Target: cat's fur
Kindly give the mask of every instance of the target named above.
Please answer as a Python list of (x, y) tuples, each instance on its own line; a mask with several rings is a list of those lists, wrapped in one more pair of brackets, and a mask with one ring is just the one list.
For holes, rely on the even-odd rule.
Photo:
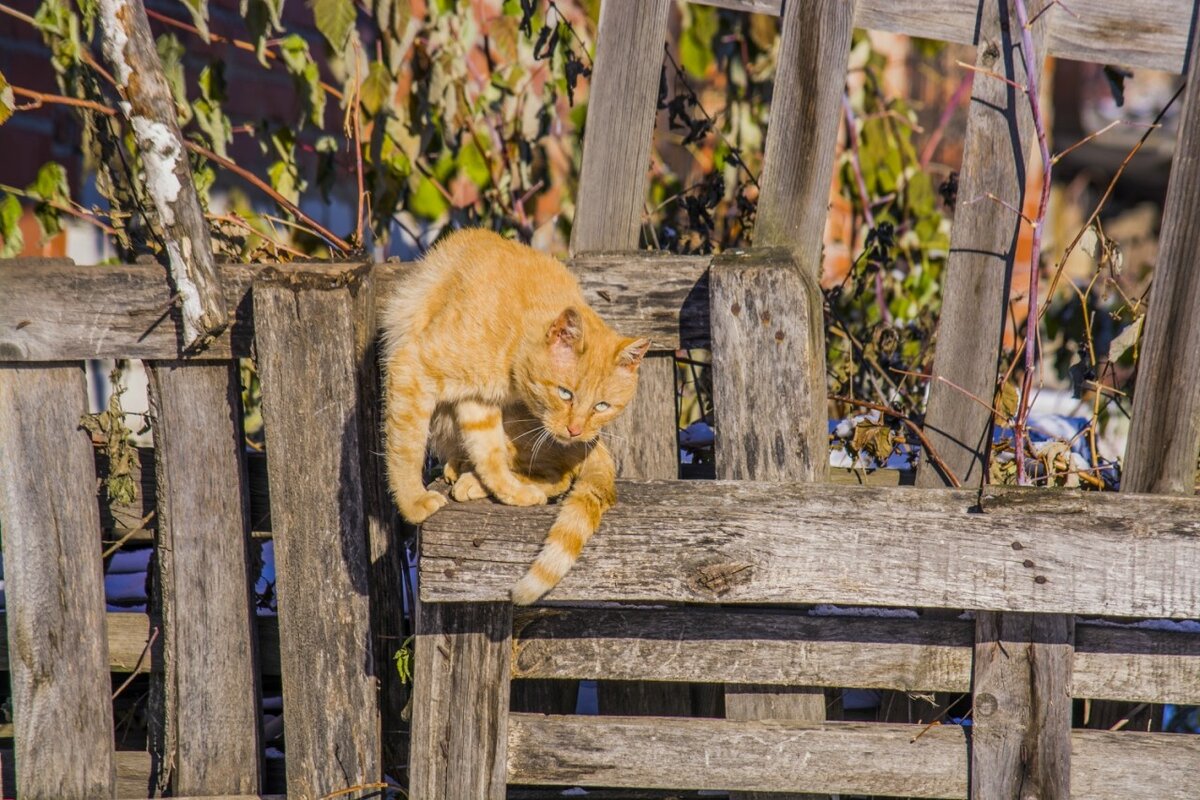
[(384, 427), (389, 484), (400, 511), (406, 520), (418, 525), (446, 503), (444, 495), (426, 488), (421, 477), (428, 438), (458, 501), (491, 496), (508, 505), (540, 505), (570, 490), (539, 554), (526, 575), (513, 588), (513, 601), (521, 605), (535, 601), (562, 579), (616, 497), (613, 459), (599, 438), (601, 427), (616, 418), (635, 395), (638, 367), (651, 342), (617, 335), (588, 307), (575, 279), (558, 260), (484, 230), (466, 229), (448, 236), (424, 258), (387, 302), (382, 313), (386, 406)]

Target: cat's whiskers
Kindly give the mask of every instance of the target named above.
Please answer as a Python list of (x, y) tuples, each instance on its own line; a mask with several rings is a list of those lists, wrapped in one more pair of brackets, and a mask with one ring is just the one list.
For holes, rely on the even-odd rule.
[(553, 438), (552, 432), (547, 428), (544, 425), (541, 430), (541, 435), (535, 440), (529, 462), (529, 469), (532, 473), (535, 464), (537, 455), (540, 449), (549, 439)]

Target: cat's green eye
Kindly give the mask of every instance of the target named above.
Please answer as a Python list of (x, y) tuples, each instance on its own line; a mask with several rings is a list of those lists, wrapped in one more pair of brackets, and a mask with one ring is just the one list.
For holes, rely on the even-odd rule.
[(606, 402), (602, 401), (595, 404), (594, 409), (598, 412), (602, 412), (608, 410), (611, 406)]
[(573, 399), (573, 395), (572, 392), (565, 388), (560, 386), (558, 389), (558, 393), (561, 399), (565, 401), (569, 401)]

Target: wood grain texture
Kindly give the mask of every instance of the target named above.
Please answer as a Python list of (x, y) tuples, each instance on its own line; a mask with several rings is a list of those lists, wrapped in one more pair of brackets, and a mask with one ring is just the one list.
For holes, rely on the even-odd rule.
[(353, 784), (377, 781), (380, 775), (380, 728), (369, 606), (369, 568), (361, 470), (361, 428), (355, 391), (355, 332), (352, 320), (353, 299), (351, 289), (305, 286), (283, 276), (258, 282), (254, 290), (256, 341), (273, 508), (284, 706), (287, 710), (288, 794), (314, 798)]
[[(27, 258), (0, 261), (0, 358), (16, 361), (63, 360), (122, 357), (168, 360), (180, 357), (177, 308), (168, 304), (172, 293), (158, 265), (78, 266), (63, 260), (39, 259), (32, 265)], [(568, 260), (567, 265), (580, 280), (586, 298), (602, 317), (624, 335), (650, 337), (656, 350), (709, 346), (707, 270), (711, 257), (628, 252), (587, 254)], [(232, 325), (206, 349), (204, 358), (249, 357), (253, 340), (253, 308), (249, 292), (256, 275), (273, 268), (267, 265), (225, 265), (218, 266)], [(412, 264), (392, 262), (376, 264), (290, 264), (281, 268), (299, 280), (323, 281), (332, 284), (364, 280), (369, 272), (378, 282), (376, 296), (385, 296), (395, 283), (402, 280)]]
[[(1020, 220), (1010, 208), (1021, 209), (1034, 134), (1027, 96), (998, 79), (978, 74), (973, 84), (950, 250), (945, 273), (942, 310), (937, 333), (925, 426), (930, 443), (964, 487), (983, 482), (992, 428), (992, 413), (975, 398), (990, 401), (996, 390), (997, 370)], [(1000, 74), (1022, 86), (1026, 81), (1019, 29), (1010, 0), (985, 0), (982, 11), (976, 68)], [(932, 462), (922, 458), (916, 484), (922, 487), (951, 485)], [(1033, 63), (1044, 62), (1044, 26), (1034, 26), (1032, 33), (1037, 53)], [(1029, 2), (1029, 14), (1036, 14), (1043, 2)], [(1008, 205), (1009, 209), (988, 198), (989, 193)]]
[(163, 68), (142, 0), (98, 0), (102, 48), (122, 100), (119, 104), (142, 159), (142, 188), (154, 207), (161, 234), (168, 270), (179, 300), (182, 323), (181, 334), (185, 350), (199, 351), (228, 325), (223, 292), (215, 266), (207, 219), (193, 180), (191, 167), (179, 126), (175, 99)]
[[(969, 622), (835, 617), (811, 617), (787, 611), (732, 611), (697, 608), (685, 610), (599, 609), (541, 609), (517, 612), (514, 623), (513, 678), (559, 678), (744, 683), (902, 689), (908, 691), (969, 691), (972, 635)], [(1200, 655), (1200, 635), (1195, 645)]]
[(732, 254), (719, 257), (712, 267), (710, 297), (713, 334), (713, 402), (716, 415), (716, 475), (725, 480), (820, 481), (828, 474), (828, 440), (821, 294), (815, 279), (799, 268), (785, 250), (755, 250), (753, 254)]
[(251, 594), (247, 495), (244, 483), (238, 373), (233, 363), (152, 362), (147, 365), (156, 445), (158, 537), (156, 559), (158, 584), (163, 603), (162, 669), (157, 671), (165, 684), (165, 720), (169, 750), (160, 754), (175, 794), (246, 794), (259, 791), (262, 759), (259, 738), (259, 695), (255, 657), (255, 609)]
[(415, 646), (412, 745), (409, 792), (412, 800), (441, 800), (445, 798), (477, 798), (481, 800), (505, 800), (510, 683), (512, 612), (511, 601), (497, 603), (469, 604), (422, 604), (418, 617), (418, 633)]
[(616, 461), (618, 475), (628, 479), (671, 479), (679, 477), (679, 457), (675, 407), (676, 389), (674, 353), (651, 353), (646, 356), (639, 368), (638, 388), (634, 399), (620, 416), (602, 430), (602, 438)]
[(803, 723), (638, 717), (564, 717), (515, 714), (509, 718), (509, 780), (514, 783), (589, 786), (897, 795), (926, 798), (962, 798), (966, 794), (967, 756), (965, 737), (959, 726), (938, 726), (912, 741), (923, 726), (868, 723)]
[(1071, 758), (1071, 717), (1072, 623), (1071, 617), (983, 612), (976, 616), (976, 642), (974, 651), (970, 797), (974, 800), (1002, 798), (1034, 797), (1046, 800), (1067, 800), (1070, 796)]
[(1197, 486), (1197, 455), (1200, 450), (1200, 332), (1200, 184), (1200, 65), (1200, 36), (1196, 36), (1191, 55), (1191, 64), (1166, 198), (1159, 255), (1155, 269), (1145, 331), (1138, 368), (1133, 417), (1122, 475), (1122, 491), (1194, 494)]
[(648, 183), (648, 171), (658, 91), (671, 0), (606, 0), (601, 4), (593, 70), (590, 85), (579, 188), (571, 236), (571, 252), (637, 250)]
[[(1136, 4), (1121, 4), (1100, 0), (1076, 0), (1067, 12), (1060, 6), (1052, 7), (1037, 24), (1048, 27), (1049, 54), (1057, 57), (1089, 62), (1118, 64), (1178, 73), (1183, 72), (1190, 28), (1194, 24), (1193, 5), (1185, 0), (1149, 0)], [(961, 44), (973, 44), (978, 30), (978, 3), (966, 0), (858, 0), (854, 27), (898, 33)], [(691, 0), (696, 3), (755, 13), (779, 15), (783, 0)]]
[(816, 280), (820, 278), (823, 239), (849, 53), (856, 0), (811, 0), (784, 5), (777, 77), (772, 95), (770, 121), (766, 136), (760, 195), (753, 237), (755, 246), (787, 247), (793, 251), (800, 271)]
[(92, 447), (89, 434), (80, 427), (80, 416), (87, 411), (85, 376), (81, 365), (57, 366), (0, 364), (0, 453), (4, 453), (0, 477), (0, 525), (3, 529), (3, 553), (17, 788), (21, 797), (36, 800), (89, 800), (113, 797), (115, 786), (111, 692), (104, 621), (104, 594), (97, 532), (99, 525)]
[(1158, 798), (1189, 798), (1195, 795), (1196, 764), (1200, 764), (1200, 736), (1192, 735), (1076, 730), (1071, 731), (1071, 762), (1072, 766), (1071, 797), (1080, 800), (1154, 800)]
[[(714, 603), (821, 603), (1184, 618), (1200, 617), (1200, 499), (989, 489), (983, 497), (967, 490), (916, 491), (868, 487), (657, 481), (642, 483), (618, 482), (621, 500), (607, 515), (573, 570), (548, 597), (554, 600), (652, 601)], [(421, 593), (426, 601), (499, 601), (532, 558), (556, 509), (516, 509), (485, 502), (453, 504), (425, 523), (422, 540)]]

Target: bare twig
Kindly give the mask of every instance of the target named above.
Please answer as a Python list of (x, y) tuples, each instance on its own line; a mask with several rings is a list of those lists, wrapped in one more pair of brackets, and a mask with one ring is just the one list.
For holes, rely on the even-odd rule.
[(115, 700), (130, 684), (138, 674), (142, 665), (149, 653), (153, 644), (157, 639), (160, 633), (159, 627), (155, 626), (152, 630), (150, 635), (129, 676), (112, 694), (112, 699)]
[(906, 415), (886, 406), (843, 396), (831, 395), (827, 399), (834, 401), (871, 409), (892, 417), (904, 423), (920, 441), (930, 459), (947, 478), (955, 488), (961, 488), (961, 481), (940, 457), (920, 427)]
[(17, 86), (10, 85), (10, 89), (18, 96), (30, 98), (33, 102), (28, 105), (17, 107), (18, 112), (36, 109), (47, 103), (61, 105), (65, 105), (87, 109), (110, 116), (115, 116), (118, 112), (114, 109), (99, 102), (60, 95), (43, 93)]
[(1028, 93), (1028, 87), (1022, 85), (997, 72), (972, 65), (960, 60), (956, 60), (956, 65), (971, 71), (977, 73), (996, 79), (1023, 93)]
[(0, 12), (7, 15), (22, 21), (32, 26), (36, 26), (36, 20), (32, 17), (6, 5), (0, 4)]
[(151, 509), (139, 522), (137, 526), (129, 529), (116, 541), (102, 553), (102, 559), (105, 559), (117, 552), (124, 544), (128, 540), (140, 532), (145, 530), (145, 527), (155, 515), (155, 511)]
[(374, 783), (360, 784), (326, 794), (321, 796), (320, 800), (329, 800), (362, 791), (382, 789), (390, 788), (390, 784), (383, 782), (376, 782)]

